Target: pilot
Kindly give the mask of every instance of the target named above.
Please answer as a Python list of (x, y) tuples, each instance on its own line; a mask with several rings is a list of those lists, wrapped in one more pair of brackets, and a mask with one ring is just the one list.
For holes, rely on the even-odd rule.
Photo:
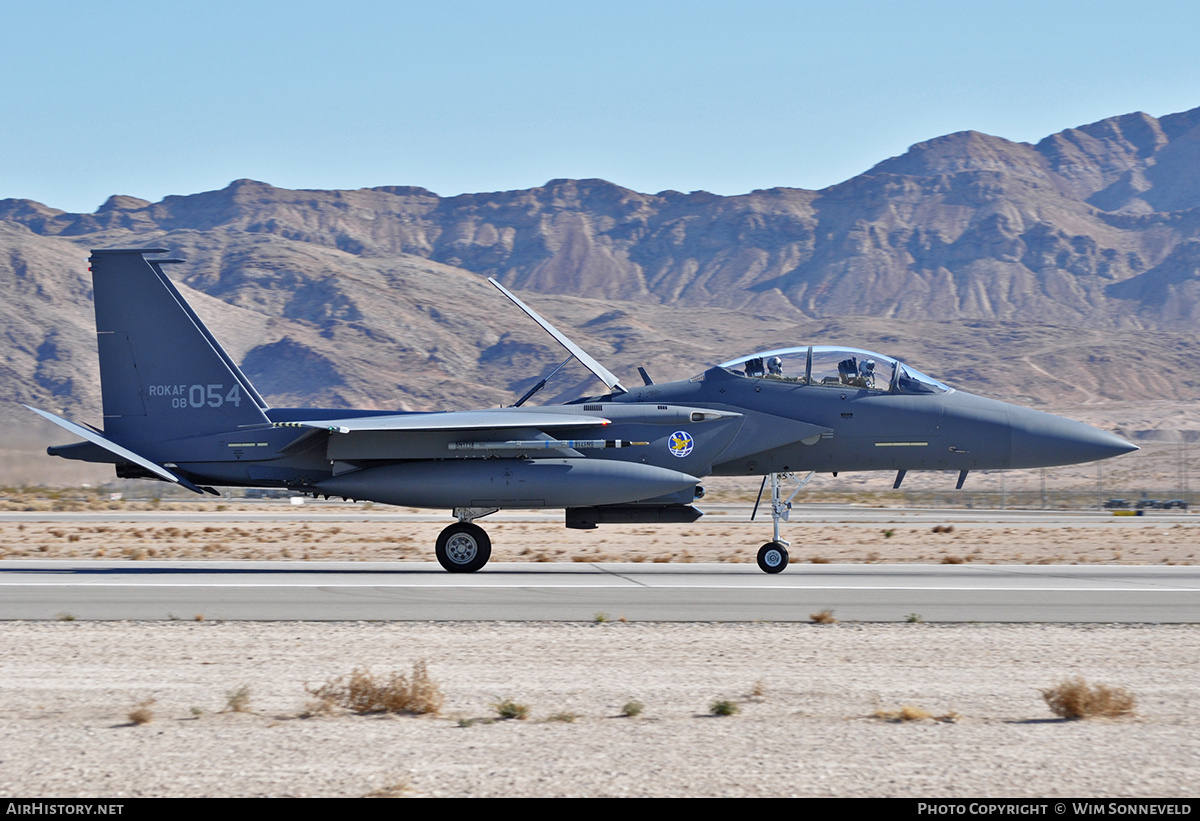
[(861, 366), (859, 374), (859, 386), (866, 388), (875, 388), (875, 370), (876, 364), (874, 359), (867, 359)]
[(778, 377), (782, 377), (783, 373), (782, 359), (778, 356), (773, 356), (768, 361), (767, 365), (768, 371), (768, 375)]

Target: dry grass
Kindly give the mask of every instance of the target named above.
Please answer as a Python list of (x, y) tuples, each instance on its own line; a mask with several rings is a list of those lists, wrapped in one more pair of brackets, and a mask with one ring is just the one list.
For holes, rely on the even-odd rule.
[(932, 714), (922, 708), (912, 705), (903, 705), (897, 710), (890, 711), (882, 709), (876, 710), (871, 717), (887, 721), (894, 722), (919, 721), (932, 718)]
[(530, 709), (527, 705), (515, 702), (510, 699), (502, 701), (498, 701), (492, 705), (500, 718), (506, 720), (526, 720), (530, 714)]
[(128, 719), (132, 724), (139, 725), (150, 723), (154, 718), (152, 707), (156, 700), (152, 696), (139, 702), (131, 709), (127, 715)]
[(369, 670), (356, 668), (348, 677), (338, 677), (315, 689), (306, 688), (317, 700), (316, 704), (324, 707), (311, 712), (328, 712), (330, 704), (340, 706), (359, 714), (380, 713), (398, 713), (415, 715), (438, 714), (444, 702), (444, 696), (440, 688), (429, 676), (426, 663), (422, 660), (414, 663), (411, 677), (397, 671), (385, 677), (376, 678)]
[(1135, 706), (1135, 697), (1123, 688), (1101, 685), (1089, 686), (1082, 677), (1063, 681), (1054, 687), (1042, 690), (1041, 693), (1052, 712), (1059, 717), (1073, 720), (1094, 717), (1119, 717), (1133, 714)]
[(235, 712), (240, 713), (249, 711), (250, 697), (250, 686), (245, 684), (227, 693), (226, 712)]
[(837, 624), (838, 620), (833, 615), (833, 611), (826, 609), (810, 615), (810, 620), (816, 624)]
[(395, 798), (404, 797), (412, 794), (413, 790), (410, 776), (404, 775), (385, 785), (370, 791), (363, 796), (366, 798)]
[(719, 700), (714, 702), (710, 706), (710, 713), (715, 716), (732, 716), (740, 712), (740, 707), (736, 701), (730, 700)]
[(951, 711), (939, 716), (935, 716), (923, 708), (913, 705), (903, 705), (897, 710), (878, 709), (870, 717), (894, 723), (926, 720), (930, 719), (941, 722), (952, 723), (957, 722), (961, 717), (958, 713)]

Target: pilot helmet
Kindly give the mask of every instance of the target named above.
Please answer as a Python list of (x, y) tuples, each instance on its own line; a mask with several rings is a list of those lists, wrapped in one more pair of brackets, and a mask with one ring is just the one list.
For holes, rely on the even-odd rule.
[(772, 356), (768, 362), (769, 371), (776, 373), (782, 373), (782, 359), (778, 356)]

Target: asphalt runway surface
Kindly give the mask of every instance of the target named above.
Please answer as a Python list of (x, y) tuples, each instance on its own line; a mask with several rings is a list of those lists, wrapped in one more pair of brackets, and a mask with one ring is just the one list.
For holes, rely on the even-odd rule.
[(879, 622), (1087, 623), (1194, 623), (1200, 621), (1200, 566), (961, 565), (794, 565), (774, 577), (746, 564), (563, 563), (494, 563), (476, 574), (448, 574), (433, 562), (166, 562), (13, 560), (0, 562), (0, 619), (334, 621), (593, 621), (601, 619), (707, 622), (810, 621), (813, 614), (828, 610), (840, 621)]

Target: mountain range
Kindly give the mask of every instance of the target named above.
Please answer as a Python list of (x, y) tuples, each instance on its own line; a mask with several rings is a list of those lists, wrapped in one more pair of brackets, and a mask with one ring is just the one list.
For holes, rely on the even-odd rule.
[[(0, 322), (8, 341), (0, 372), (7, 397), (99, 423), (99, 394), (86, 258), (88, 248), (160, 246), (189, 261), (169, 271), (271, 403), (439, 410), (509, 403), (564, 357), (553, 343), (485, 283), (489, 275), (515, 290), (628, 382), (641, 364), (658, 380), (682, 378), (751, 350), (790, 344), (846, 344), (888, 352), (952, 384), (1013, 401), (1055, 407), (1187, 402), (1200, 395), (1195, 353), (1200, 315), (1200, 108), (1159, 118), (1137, 112), (1052, 134), (1034, 145), (971, 131), (931, 138), (843, 183), (818, 191), (781, 187), (725, 197), (702, 191), (639, 193), (602, 180), (555, 180), (533, 189), (443, 197), (418, 187), (394, 186), (338, 191), (281, 189), (247, 179), (220, 190), (150, 201), (114, 194), (93, 214), (69, 213), (26, 199), (0, 199)], [(554, 381), (541, 402), (571, 398), (601, 388), (579, 371)], [(3, 419), (27, 413), (10, 402)]]

